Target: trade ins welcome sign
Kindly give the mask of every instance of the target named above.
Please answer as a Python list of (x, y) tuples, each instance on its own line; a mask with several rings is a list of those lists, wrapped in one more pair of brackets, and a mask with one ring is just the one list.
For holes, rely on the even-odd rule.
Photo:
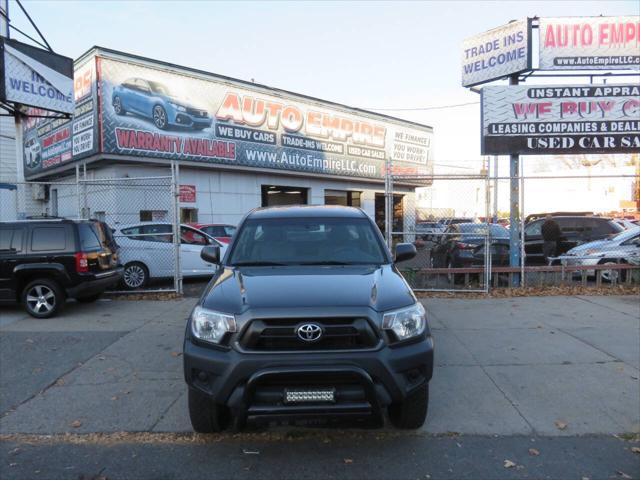
[(529, 20), (515, 21), (467, 39), (462, 43), (462, 86), (468, 87), (527, 70), (531, 68), (531, 56), (530, 29)]

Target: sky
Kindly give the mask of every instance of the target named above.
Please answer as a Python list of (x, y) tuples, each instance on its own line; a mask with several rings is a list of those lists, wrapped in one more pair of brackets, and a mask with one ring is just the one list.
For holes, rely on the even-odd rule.
[[(640, 1), (477, 1), (373, 2), (199, 1), (53, 1), (25, 0), (23, 4), (56, 52), (76, 59), (93, 44), (233, 77), (366, 109), (390, 109), (383, 113), (434, 126), (435, 166), (455, 166), (455, 172), (478, 171), (480, 163), (480, 105), (420, 111), (402, 111), (410, 108), (433, 107), (478, 102), (479, 96), (460, 85), (460, 49), (464, 39), (516, 19), (538, 16), (640, 15)], [(10, 13), (19, 28), (32, 32), (14, 2), (10, 0)]]

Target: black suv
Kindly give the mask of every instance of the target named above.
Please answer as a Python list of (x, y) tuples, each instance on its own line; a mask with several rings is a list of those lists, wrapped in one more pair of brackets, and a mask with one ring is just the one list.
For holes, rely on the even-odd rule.
[[(625, 229), (610, 218), (578, 215), (565, 215), (563, 216), (552, 216), (553, 220), (557, 222), (561, 231), (561, 236), (556, 254), (561, 255), (580, 244), (596, 240), (600, 240), (620, 232)], [(541, 228), (546, 219), (540, 218), (528, 223), (524, 228), (526, 261), (527, 264), (545, 264), (545, 258), (543, 252), (543, 240), (541, 232)]]
[[(201, 256), (207, 261), (220, 265), (187, 322), (184, 345), (184, 375), (189, 388), (188, 399), (192, 427), (199, 432), (217, 432), (231, 425), (239, 429), (249, 420), (351, 419), (359, 423), (381, 423), (383, 409), (387, 408), (392, 423), (400, 428), (418, 428), (425, 422), (428, 402), (428, 385), (433, 369), (433, 341), (424, 309), (398, 271), (375, 223), (360, 209), (348, 207), (292, 206), (253, 210), (243, 219), (224, 259), (220, 262), (218, 246), (203, 247)], [(398, 244), (395, 248), (395, 261), (408, 260), (417, 254), (412, 244)]]
[(96, 300), (104, 290), (118, 282), (122, 276), (122, 267), (118, 264), (117, 249), (110, 229), (105, 223), (92, 220), (78, 221), (63, 219), (44, 219), (0, 223), (0, 302), (22, 302), (27, 312), (37, 318), (47, 318), (56, 314), (63, 306), (68, 296), (82, 302), (90, 302)]

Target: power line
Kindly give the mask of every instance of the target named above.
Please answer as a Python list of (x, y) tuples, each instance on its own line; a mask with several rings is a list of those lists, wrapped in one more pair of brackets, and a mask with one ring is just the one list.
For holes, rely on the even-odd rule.
[(474, 102), (470, 102), (458, 104), (445, 105), (439, 106), (422, 107), (408, 108), (368, 108), (368, 110), (385, 111), (420, 111), (433, 110), (453, 108), (479, 104), (480, 102), (476, 101)]

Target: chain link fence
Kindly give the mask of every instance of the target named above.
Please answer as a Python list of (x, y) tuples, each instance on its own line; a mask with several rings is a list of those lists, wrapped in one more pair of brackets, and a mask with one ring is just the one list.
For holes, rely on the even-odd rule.
[(19, 182), (15, 191), (15, 206), (18, 219), (40, 219), (55, 218), (90, 219), (104, 222), (108, 225), (119, 248), (119, 260), (125, 268), (122, 288), (127, 291), (143, 290), (182, 292), (181, 243), (178, 204), (178, 184), (176, 175), (129, 178), (88, 178), (78, 172), (77, 176), (55, 182)]
[[(595, 173), (571, 175), (524, 175), (515, 178), (520, 187), (519, 208), (515, 219), (516, 225), (511, 224), (509, 208), (510, 177), (489, 176), (488, 169), (483, 169), (483, 175), (435, 174), (427, 176), (389, 175), (386, 182), (386, 224), (391, 232), (387, 237), (388, 244), (413, 243), (417, 250), (417, 257), (397, 264), (409, 284), (417, 291), (487, 291), (491, 288), (513, 286), (588, 285), (598, 286), (640, 282), (640, 214), (638, 210), (640, 199), (638, 166), (634, 171), (619, 174)], [(417, 188), (414, 209), (406, 202), (397, 185), (422, 184)], [(517, 249), (517, 263), (513, 264), (511, 245)]]

